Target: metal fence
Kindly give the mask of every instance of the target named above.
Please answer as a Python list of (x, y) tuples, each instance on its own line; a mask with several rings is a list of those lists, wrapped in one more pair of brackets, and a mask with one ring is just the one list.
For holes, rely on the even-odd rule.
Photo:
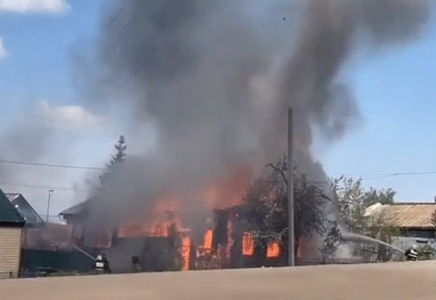
[(0, 274), (0, 279), (9, 279), (20, 278), (19, 274), (15, 272), (3, 272), (1, 273)]
[(13, 279), (24, 278), (28, 278), (43, 277), (43, 275), (39, 273), (35, 272), (29, 273), (31, 272), (0, 272), (0, 280), (3, 279)]
[(55, 272), (40, 271), (38, 272), (6, 272), (0, 273), (0, 280), (9, 279), (22, 279), (29, 278), (50, 277), (54, 277), (73, 276), (77, 276), (94, 275), (94, 273), (90, 272), (85, 273), (73, 272), (61, 272), (63, 271)]
[(88, 272), (92, 270), (94, 261), (80, 253), (76, 251), (57, 251), (35, 250), (23, 249), (21, 257), (21, 269), (26, 271), (28, 273), (51, 273), (63, 271), (66, 272)]
[(328, 259), (319, 259), (303, 261), (298, 262), (298, 265), (303, 266), (308, 265), (306, 266), (313, 265), (333, 265), (331, 264), (341, 265), (360, 264), (377, 263), (378, 261), (373, 259), (355, 258), (330, 258)]
[[(75, 271), (67, 272), (54, 269), (46, 268), (39, 268), (38, 271), (34, 271), (12, 272), (0, 273), (0, 279), (13, 279), (24, 278), (47, 277), (75, 276), (96, 275), (92, 272), (81, 272)], [(329, 265), (342, 265), (361, 264), (376, 263), (379, 261), (357, 258), (333, 258), (329, 259), (321, 259), (302, 261), (297, 261), (297, 265), (300, 266)]]

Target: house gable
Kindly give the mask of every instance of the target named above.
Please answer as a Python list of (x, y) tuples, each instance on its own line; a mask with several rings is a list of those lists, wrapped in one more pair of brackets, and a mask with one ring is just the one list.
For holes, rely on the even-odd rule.
[(37, 213), (24, 197), (22, 194), (13, 194), (7, 193), (6, 196), (14, 207), (26, 221), (26, 225), (38, 225), (43, 224), (45, 223), (38, 213)]
[(14, 207), (6, 196), (0, 188), (0, 226), (9, 227), (22, 227), (26, 224), (24, 219), (20, 214)]

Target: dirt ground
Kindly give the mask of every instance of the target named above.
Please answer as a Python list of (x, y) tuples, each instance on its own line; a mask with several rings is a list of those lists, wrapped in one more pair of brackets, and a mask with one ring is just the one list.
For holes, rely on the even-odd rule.
[(288, 268), (209, 271), (121, 275), (82, 276), (58, 278), (30, 279), (0, 280), (0, 299), (27, 300), (134, 300), (185, 300), (245, 299), (256, 300), (370, 300), (436, 300), (436, 262), (411, 263), (392, 263), (368, 265), (328, 266)]

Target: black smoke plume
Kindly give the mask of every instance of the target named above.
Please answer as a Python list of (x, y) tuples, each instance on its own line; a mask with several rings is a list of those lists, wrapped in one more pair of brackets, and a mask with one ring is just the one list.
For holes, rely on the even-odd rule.
[[(310, 152), (317, 131), (328, 143), (339, 140), (360, 116), (356, 99), (341, 72), (359, 45), (371, 50), (384, 46), (398, 46), (417, 38), (430, 15), (429, 3), (424, 0), (311, 0), (306, 1), (252, 0), (248, 1), (164, 0), (123, 0), (118, 2), (103, 19), (95, 56), (90, 65), (94, 76), (86, 76), (89, 105), (95, 108), (112, 107), (131, 111), (131, 118), (123, 121), (133, 123), (132, 130), (126, 134), (128, 141), (145, 140), (148, 136), (140, 136), (134, 127), (140, 128), (145, 122), (152, 123), (157, 133), (156, 151), (127, 160), (94, 206), (93, 222), (131, 217), (140, 210), (147, 212), (147, 207), (170, 192), (184, 200), (184, 208), (190, 212), (190, 221), (195, 220), (203, 209), (195, 199), (198, 192), (210, 183), (237, 170), (245, 169), (246, 180), (250, 180), (260, 172), (267, 163), (276, 161), (286, 149), (286, 109), (292, 106), (295, 116), (295, 132), (296, 162), (300, 170), (313, 180), (326, 180), (326, 173)], [(219, 200), (223, 202), (232, 191), (223, 190)]]

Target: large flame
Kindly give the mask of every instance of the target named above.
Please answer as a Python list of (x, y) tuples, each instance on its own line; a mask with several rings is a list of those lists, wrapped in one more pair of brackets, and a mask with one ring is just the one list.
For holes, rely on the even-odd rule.
[(208, 231), (207, 229), (204, 239), (204, 246), (203, 244), (204, 249), (206, 252), (210, 252), (212, 249), (212, 248), (213, 230), (209, 229)]
[(252, 256), (254, 253), (254, 242), (253, 235), (250, 233), (245, 232), (243, 236), (242, 247), (243, 247), (242, 251), (244, 256)]
[[(150, 236), (157, 236), (166, 237), (170, 235), (171, 228), (175, 228), (177, 232), (189, 232), (189, 229), (184, 227), (180, 214), (184, 210), (188, 210), (190, 207), (183, 207), (183, 201), (172, 193), (168, 193), (166, 197), (156, 201), (151, 214), (146, 214), (153, 217), (146, 219), (140, 216), (128, 220), (118, 229), (118, 236), (128, 238)], [(215, 180), (211, 182), (204, 188), (200, 189), (195, 197), (203, 201), (205, 205), (211, 209), (224, 209), (242, 204), (244, 194), (245, 194), (247, 185), (250, 181), (252, 176), (252, 169), (248, 166), (242, 165), (222, 175)], [(211, 247), (204, 247), (207, 249)]]
[(216, 180), (210, 183), (207, 188), (203, 192), (210, 206), (215, 209), (224, 209), (239, 205), (241, 205), (243, 201), (243, 198), (246, 192), (247, 186), (251, 179), (252, 175), (252, 170), (248, 167), (242, 166), (237, 168), (228, 174), (225, 174)]
[(191, 244), (191, 240), (188, 236), (184, 236), (182, 239), (182, 247), (181, 251), (183, 259), (184, 264), (183, 265), (182, 270), (185, 271), (189, 270), (190, 262)]
[(184, 233), (189, 232), (189, 229), (184, 227), (178, 213), (180, 210), (180, 203), (176, 200), (165, 200), (167, 199), (156, 202), (151, 215), (152, 219), (145, 220), (137, 218), (133, 218), (125, 222), (118, 230), (118, 236), (122, 238), (128, 238), (149, 236), (160, 237), (168, 237), (173, 229), (179, 233)]
[(272, 242), (268, 244), (267, 251), (267, 257), (270, 258), (276, 258), (280, 256), (280, 244), (276, 242)]
[[(179, 235), (181, 243), (181, 252), (184, 262), (182, 269), (188, 271), (190, 263), (190, 256), (192, 245), (192, 238), (190, 235), (190, 229), (185, 227), (181, 215), (190, 207), (184, 207), (182, 200), (178, 198), (172, 193), (168, 193), (167, 196), (156, 201), (150, 214), (150, 208), (148, 208), (147, 218), (139, 216), (131, 219), (123, 223), (118, 230), (118, 237), (123, 238), (158, 237), (168, 237), (172, 234)], [(252, 177), (252, 171), (250, 167), (241, 166), (230, 171), (211, 182), (198, 192), (196, 197), (212, 210), (223, 210), (243, 204), (243, 199), (248, 184)], [(234, 216), (229, 212), (229, 219), (227, 223), (227, 240), (226, 245), (218, 245), (218, 249), (213, 249), (214, 225), (205, 231), (203, 243), (193, 250), (199, 253), (204, 253), (199, 256), (216, 257), (220, 265), (228, 264), (230, 260), (234, 243)], [(250, 256), (254, 255), (254, 241), (252, 235), (245, 233), (243, 237), (242, 246), (242, 252), (244, 256)], [(197, 261), (193, 263), (197, 266)]]

